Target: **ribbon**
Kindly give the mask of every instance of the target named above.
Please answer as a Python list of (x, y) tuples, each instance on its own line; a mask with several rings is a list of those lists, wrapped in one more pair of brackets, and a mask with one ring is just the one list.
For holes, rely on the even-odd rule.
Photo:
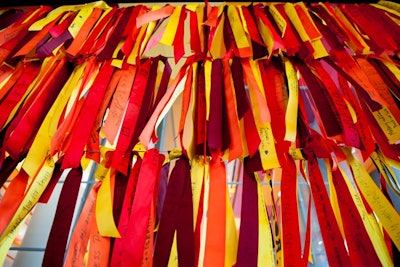
[(151, 63), (151, 60), (148, 60), (140, 66), (137, 74), (133, 83), (125, 116), (124, 120), (121, 127), (120, 134), (116, 148), (113, 158), (112, 166), (123, 173), (127, 174), (128, 167), (128, 163), (130, 152), (135, 144), (133, 139), (135, 130), (139, 116), (140, 110), (145, 93), (146, 89), (146, 85), (148, 81), (147, 76), (149, 75)]
[(119, 238), (120, 236), (115, 224), (112, 207), (113, 207), (113, 195), (115, 180), (115, 172), (109, 169), (108, 169), (100, 187), (98, 191), (96, 202), (96, 215), (95, 213), (96, 222), (99, 233), (103, 236)]
[(68, 71), (65, 58), (58, 60), (53, 72), (49, 74), (46, 81), (38, 88), (36, 97), (32, 98), (32, 102), (24, 113), (16, 126), (10, 134), (7, 141), (4, 145), (6, 149), (12, 157), (17, 158), (22, 154), (26, 152), (33, 139), (32, 133), (36, 133), (40, 129), (40, 124), (44, 119), (54, 100), (55, 100), (63, 85), (66, 81), (68, 77)]
[(225, 105), (224, 106), (223, 95), (224, 87), (223, 89), (222, 68), (222, 62), (219, 60), (215, 60), (212, 64), (211, 82), (210, 101), (210, 111), (208, 121), (207, 130), (207, 136), (208, 146), (210, 150), (223, 150), (223, 141), (224, 133), (223, 126), (224, 116), (223, 118)]
[(109, 38), (100, 54), (98, 56), (99, 59), (110, 59), (120, 40), (121, 36), (121, 32), (123, 32), (130, 18), (134, 8), (132, 7), (127, 7), (129, 8), (125, 8), (121, 9), (122, 15)]
[(89, 138), (86, 145), (86, 158), (91, 159), (99, 163), (101, 155), (100, 150), (100, 131), (105, 113), (109, 105), (111, 99), (116, 89), (116, 85), (119, 81), (121, 76), (121, 72), (117, 69), (113, 74), (108, 85), (104, 96), (101, 102), (100, 107), (94, 122)]
[(194, 230), (195, 258), (195, 263), (198, 264), (199, 262), (201, 247), (201, 235), (202, 231), (201, 226), (203, 214), (204, 194), (204, 187), (205, 189), (204, 180), (206, 177), (205, 172), (209, 171), (208, 170), (208, 165), (204, 161), (204, 160), (198, 157), (194, 157), (191, 163), (191, 179), (193, 211)]
[(109, 113), (102, 128), (102, 130), (105, 136), (110, 143), (113, 144), (117, 135), (118, 130), (121, 123), (127, 101), (128, 101), (131, 88), (135, 77), (136, 71), (136, 66), (130, 66), (125, 70), (120, 70), (121, 74), (120, 78), (117, 82), (117, 86), (109, 109)]
[(338, 201), (340, 211), (343, 221), (343, 225), (350, 256), (352, 264), (362, 266), (374, 265), (379, 267), (380, 263), (372, 244), (373, 240), (370, 240), (360, 216), (348, 190), (341, 172), (338, 170), (332, 171), (333, 177), (333, 183), (336, 189), (337, 196), (340, 201)]
[(82, 170), (81, 167), (73, 169), (69, 172), (64, 182), (62, 191), (61, 191), (55, 215), (49, 237), (47, 241), (46, 248), (43, 259), (42, 266), (62, 266), (63, 263), (65, 250), (68, 239), (70, 228), (79, 190), (82, 177)]
[(102, 33), (110, 23), (113, 23), (115, 15), (117, 12), (117, 8), (112, 8), (103, 12), (101, 16), (97, 21), (96, 24), (92, 30), (89, 34), (84, 42), (81, 46), (79, 52), (80, 55), (84, 56), (88, 54), (93, 54), (98, 52), (94, 50), (97, 43)]
[(139, 172), (140, 170), (142, 161), (140, 157), (136, 157), (136, 160), (133, 167), (131, 169), (125, 192), (121, 210), (121, 213), (118, 225), (118, 231), (122, 237), (118, 239), (115, 239), (111, 259), (110, 264), (113, 266), (121, 266), (122, 259), (124, 255), (123, 252), (124, 242), (126, 242), (126, 234), (128, 230), (128, 224), (130, 215), (132, 208), (132, 204), (135, 194)]
[[(397, 56), (399, 5), (385, 3), (344, 5), (289, 3), (248, 6), (199, 4), (181, 6), (110, 8), (103, 1), (90, 4), (56, 8), (42, 7), (28, 10), (12, 19), (14, 23), (3, 21), (9, 14), (0, 12), (0, 24), (5, 27), (0, 33), (0, 137), (0, 184), (13, 179), (0, 205), (5, 212), (0, 221), (0, 260), (4, 258), (21, 223), (37, 201), (47, 201), (61, 173), (56, 161), (64, 168), (87, 164), (88, 160), (81, 157), (86, 150), (86, 157), (101, 162), (95, 176), (103, 181), (88, 200), (90, 204), (79, 222), (66, 258), (66, 266), (81, 266), (86, 252), (88, 265), (147, 266), (157, 265), (162, 251), (162, 265), (178, 266), (289, 265), (306, 265), (310, 254), (310, 208), (309, 204), (303, 254), (301, 248), (296, 193), (297, 177), (295, 164), (308, 164), (309, 181), (329, 265), (375, 265), (390, 266), (397, 263), (398, 235), (398, 215), (390, 200), (392, 192), (399, 193), (393, 168), (399, 157), (399, 72)], [(243, 204), (239, 242), (227, 192), (225, 162), (239, 158), (246, 161), (247, 175), (244, 180)], [(142, 161), (134, 151), (155, 147), (163, 150), (180, 149), (185, 156), (184, 173), (178, 182), (164, 173), (160, 183), (159, 174), (164, 157), (151, 148)], [(269, 217), (265, 204), (260, 172), (274, 175), (274, 181), (279, 180), (282, 166), (282, 234), (274, 201)], [(371, 156), (381, 174), (381, 189), (375, 185), (362, 165)], [(69, 226), (64, 228), (60, 250), (49, 244), (45, 264), (54, 256), (60, 266)], [(168, 205), (163, 205), (167, 181), (180, 187), (178, 193), (167, 192), (165, 203), (171, 198), (178, 199), (171, 218), (167, 217)], [(63, 206), (65, 196), (76, 194), (78, 182), (68, 187), (68, 179), (59, 206)], [(169, 50), (161, 56), (155, 54), (158, 45), (167, 45)], [(168, 246), (162, 246), (163, 230), (168, 227)], [(326, 193), (323, 176), (328, 179), (330, 193)], [(177, 145), (163, 139), (180, 139)], [(325, 165), (318, 163), (317, 158), (325, 158)], [(305, 167), (301, 166), (302, 175), (307, 179)], [(256, 217), (249, 213), (257, 206)], [(168, 164), (174, 165), (173, 152)], [(359, 161), (349, 150), (356, 151)], [(376, 23), (369, 22), (373, 14)], [(136, 162), (132, 169), (132, 154)], [(251, 239), (246, 241), (245, 231)], [(332, 168), (326, 158), (331, 158)], [(351, 170), (354, 177), (347, 177)]]
[(351, 171), (347, 165), (338, 165), (339, 169), (342, 175), (345, 179), (344, 180), (351, 195), (353, 202), (356, 206), (362, 220), (365, 228), (371, 241), (375, 241), (372, 243), (382, 265), (392, 265), (393, 261), (389, 253), (387, 245), (385, 243), (382, 232), (378, 230), (379, 226), (374, 215), (367, 210), (365, 204), (362, 197), (355, 187), (351, 182), (350, 178), (347, 174)]
[(347, 150), (343, 150), (345, 154), (353, 172), (356, 182), (362, 194), (366, 200), (368, 204), (374, 211), (385, 229), (398, 249), (400, 247), (399, 240), (397, 232), (399, 228), (397, 226), (400, 222), (400, 217), (398, 213), (384, 196), (382, 193), (373, 181), (367, 172), (362, 166), (360, 162)]
[(225, 251), (226, 229), (226, 201), (225, 197), (226, 187), (226, 172), (224, 163), (219, 155), (214, 155), (210, 165), (210, 188), (208, 201), (207, 220), (207, 226), (204, 261), (204, 266), (225, 266)]
[(1, 200), (0, 205), (0, 210), (2, 214), (0, 221), (0, 232), (3, 232), (9, 223), (13, 216), (17, 210), (23, 198), (28, 184), (28, 179), (29, 177), (22, 169), (12, 180), (7, 189)]
[(271, 64), (267, 64), (267, 61), (264, 60), (259, 62), (259, 66), (261, 74), (267, 101), (270, 108), (271, 118), (271, 126), (273, 134), (275, 139), (276, 145), (277, 155), (280, 163), (284, 164), (285, 160), (284, 155), (288, 150), (289, 142), (283, 140), (286, 132), (285, 109), (285, 104), (286, 92), (283, 87), (283, 78), (282, 71), (278, 67), (277, 62), (272, 61)]
[(230, 161), (241, 156), (243, 153), (242, 141), (240, 133), (240, 128), (238, 119), (238, 115), (236, 105), (237, 107), (235, 96), (234, 86), (232, 76), (231, 76), (229, 63), (227, 60), (223, 60), (222, 63), (223, 67), (224, 83), (225, 91), (224, 89), (224, 94), (226, 106), (226, 111), (228, 120), (229, 130), (229, 140), (230, 138), (229, 147), (229, 161)]
[(259, 235), (258, 239), (258, 243), (257, 266), (271, 266), (275, 265), (273, 242), (271, 225), (270, 224), (265, 202), (263, 195), (262, 187), (260, 179), (257, 174), (255, 176), (257, 184), (258, 204), (258, 212), (259, 216), (258, 229)]
[(284, 209), (282, 213), (282, 224), (283, 248), (284, 266), (297, 266), (300, 262), (306, 266), (307, 262), (302, 261), (302, 255), (300, 239), (299, 216), (297, 198), (296, 200), (297, 192), (297, 183), (298, 185), (296, 167), (294, 161), (291, 157), (287, 156), (287, 160), (286, 163), (282, 169), (281, 190), (281, 205)]
[(108, 82), (111, 78), (114, 68), (110, 64), (110, 62), (105, 62), (100, 69), (99, 73), (96, 78), (86, 98), (82, 108), (85, 112), (80, 115), (76, 123), (76, 128), (74, 128), (71, 134), (71, 140), (74, 140), (70, 144), (65, 153), (62, 164), (62, 168), (66, 168), (75, 167), (79, 164), (82, 154), (83, 149), (88, 139), (96, 117), (97, 113), (99, 110), (101, 102), (106, 90)]
[(23, 199), (18, 207), (11, 220), (0, 236), (0, 242), (3, 242), (7, 239), (13, 236), (13, 232), (17, 229), (19, 224), (21, 223), (37, 202), (51, 178), (54, 168), (54, 162), (52, 158), (48, 158), (44, 163), (42, 167), (38, 173), (34, 178), (28, 189), (25, 193)]
[(159, 154), (159, 152), (155, 149), (150, 149), (145, 154), (142, 163), (137, 183), (135, 196), (132, 205), (132, 209), (128, 224), (128, 229), (126, 235), (126, 241), (123, 250), (124, 255), (121, 266), (140, 266), (143, 258), (143, 253), (145, 245), (147, 227), (148, 227), (151, 209), (150, 207), (152, 203), (154, 190), (156, 190), (154, 187), (158, 178), (159, 173), (161, 169), (161, 165), (164, 160), (164, 156)]
[[(5, 98), (1, 100), (0, 109), (1, 113), (0, 118), (0, 127), (4, 128), (5, 124), (10, 120), (9, 118), (11, 111), (23, 103), (21, 101), (26, 94), (26, 93), (31, 87), (30, 85), (38, 74), (40, 70), (40, 66), (34, 63), (21, 67), (21, 73), (18, 71), (10, 78), (8, 83), (2, 88), (1, 93), (4, 89)], [(13, 86), (13, 81), (15, 83)]]
[(285, 117), (285, 125), (286, 130), (284, 140), (294, 142), (296, 138), (297, 115), (298, 101), (298, 92), (299, 88), (298, 83), (296, 72), (293, 65), (289, 60), (285, 60), (285, 66), (286, 76), (288, 81), (289, 97), (286, 110)]
[(89, 34), (92, 29), (92, 28), (100, 17), (102, 13), (102, 9), (98, 8), (94, 8), (90, 15), (84, 23), (79, 31), (66, 51), (66, 53), (67, 53), (73, 57), (76, 56)]
[(312, 74), (310, 69), (305, 65), (299, 62), (296, 66), (299, 70), (306, 83), (314, 101), (315, 105), (317, 109), (324, 128), (326, 130), (326, 134), (330, 137), (332, 137), (342, 133), (342, 130), (336, 118), (338, 117), (338, 111), (335, 109), (331, 98), (323, 93), (322, 90), (319, 89), (318, 82)]
[(175, 230), (176, 232), (177, 239), (178, 261), (179, 265), (184, 264), (184, 266), (194, 266), (194, 242), (193, 219), (193, 207), (191, 193), (192, 190), (190, 184), (190, 167), (186, 159), (182, 158), (177, 160), (169, 180), (160, 220), (154, 251), (154, 266), (167, 266), (170, 256), (170, 251), (172, 246)]
[(310, 64), (315, 71), (320, 80), (325, 86), (335, 106), (338, 111), (339, 119), (343, 130), (344, 136), (344, 141), (346, 145), (354, 147), (360, 147), (359, 136), (358, 132), (353, 122), (348, 106), (340, 94), (340, 92), (334, 83), (334, 81), (330, 77), (327, 71), (324, 70), (320, 64), (315, 61)]
[(49, 139), (55, 134), (57, 125), (63, 111), (71, 94), (74, 87), (82, 75), (85, 68), (86, 64), (82, 64), (77, 68), (73, 71), (70, 77), (57, 97), (42, 123), (27, 155), (23, 165), (23, 169), (30, 175), (33, 176), (41, 165), (48, 154), (50, 148), (50, 144)]
[(258, 209), (257, 188), (257, 184), (256, 180), (254, 176), (249, 174), (245, 171), (243, 171), (243, 186), (241, 215), (241, 220), (239, 234), (239, 239), (237, 259), (236, 266), (240, 267), (243, 266), (257, 266), (258, 256), (258, 244), (253, 240), (258, 240), (258, 220)]
[(311, 190), (317, 214), (322, 236), (324, 243), (328, 260), (331, 265), (338, 266), (344, 265), (351, 260), (350, 259), (344, 245), (344, 241), (342, 237), (331, 206), (326, 191), (324, 183), (315, 158), (312, 156), (308, 158), (308, 168), (310, 175), (310, 180)]
[(90, 236), (90, 230), (91, 226), (95, 223), (95, 215), (96, 198), (98, 190), (101, 185), (101, 182), (97, 182), (92, 188), (88, 196), (82, 211), (77, 222), (72, 234), (71, 239), (69, 243), (67, 253), (65, 257), (65, 261), (63, 266), (82, 266), (85, 253)]

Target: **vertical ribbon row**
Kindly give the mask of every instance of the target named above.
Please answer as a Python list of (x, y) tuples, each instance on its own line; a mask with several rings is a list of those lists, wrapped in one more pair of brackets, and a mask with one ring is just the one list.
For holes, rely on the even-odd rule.
[[(394, 266), (400, 264), (399, 170), (400, 166), (400, 4), (383, 0), (376, 4), (284, 3), (252, 4), (206, 4), (112, 6), (100, 1), (86, 4), (53, 8), (47, 6), (0, 11), (0, 186), (6, 190), (0, 201), (0, 262), (4, 262), (9, 249), (25, 220), (38, 202), (46, 203), (64, 171), (66, 175), (45, 251), (42, 266), (306, 266), (313, 261), (315, 242), (310, 231), (319, 225), (325, 255), (330, 266)], [(89, 169), (95, 169), (92, 187), (75, 224), (71, 226), (83, 170)], [(233, 166), (236, 182), (244, 186), (236, 191), (228, 184)], [(300, 194), (306, 194), (308, 202), (300, 204)]]

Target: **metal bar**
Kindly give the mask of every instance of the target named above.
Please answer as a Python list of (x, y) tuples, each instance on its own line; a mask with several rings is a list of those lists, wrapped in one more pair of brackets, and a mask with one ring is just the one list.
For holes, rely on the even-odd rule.
[(9, 251), (10, 250), (15, 251), (26, 251), (37, 252), (41, 252), (45, 251), (45, 248), (31, 247), (10, 247)]

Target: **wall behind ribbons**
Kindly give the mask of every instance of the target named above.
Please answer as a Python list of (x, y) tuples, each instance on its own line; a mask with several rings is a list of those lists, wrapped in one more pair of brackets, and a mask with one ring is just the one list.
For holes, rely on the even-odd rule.
[(10, 264), (26, 227), (33, 226), (37, 206), (43, 218), (42, 206), (54, 206), (46, 221), (52, 223), (38, 265), (47, 266), (386, 266), (400, 265), (400, 182), (399, 178), (400, 160), (400, 4), (388, 1), (373, 3), (225, 3), (216, 5), (208, 3), (110, 5), (102, 1), (76, 5), (0, 8), (0, 263)]

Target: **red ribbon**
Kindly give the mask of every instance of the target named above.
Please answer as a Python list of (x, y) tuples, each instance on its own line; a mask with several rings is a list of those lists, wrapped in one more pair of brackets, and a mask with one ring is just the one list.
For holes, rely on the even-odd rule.
[(103, 98), (105, 94), (108, 83), (113, 73), (114, 69), (110, 61), (103, 62), (103, 64), (90, 89), (82, 108), (82, 110), (71, 134), (71, 142), (65, 153), (62, 163), (62, 168), (73, 168), (79, 166), (83, 150), (88, 140)]
[(122, 205), (121, 212), (118, 224), (118, 231), (122, 237), (118, 239), (115, 239), (111, 258), (110, 265), (113, 266), (121, 266), (122, 261), (124, 254), (123, 249), (125, 245), (124, 244), (127, 240), (127, 236), (129, 218), (131, 214), (133, 200), (135, 196), (136, 189), (139, 173), (141, 167), (142, 161), (140, 157), (138, 157), (133, 167), (130, 172)]
[(151, 149), (146, 152), (142, 162), (137, 184), (135, 195), (132, 206), (132, 209), (128, 224), (126, 236), (126, 241), (123, 248), (123, 255), (121, 266), (140, 266), (141, 264), (145, 245), (146, 235), (150, 217), (151, 207), (154, 193), (157, 189), (155, 187), (161, 169), (162, 163), (164, 160), (164, 156), (155, 149)]

